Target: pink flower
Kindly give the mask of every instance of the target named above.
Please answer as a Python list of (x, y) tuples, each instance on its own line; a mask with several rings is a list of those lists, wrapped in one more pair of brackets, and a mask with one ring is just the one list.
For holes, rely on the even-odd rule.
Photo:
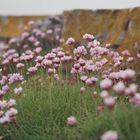
[(125, 91), (125, 86), (123, 82), (121, 81), (119, 82), (116, 84), (115, 84), (113, 88), (115, 92), (119, 94), (120, 95), (124, 93)]
[(34, 43), (38, 40), (33, 36), (30, 36), (28, 39), (29, 42)]
[(10, 45), (14, 43), (16, 43), (17, 40), (15, 38), (11, 38), (9, 41), (9, 43)]
[(11, 108), (6, 112), (4, 118), (5, 116), (5, 124), (7, 122), (8, 123), (17, 121), (16, 120), (16, 116), (18, 113), (18, 112), (15, 108)]
[(67, 45), (73, 45), (75, 42), (74, 38), (71, 37), (69, 38), (68, 39), (66, 42)]
[(10, 110), (6, 112), (6, 116), (7, 115), (10, 117), (17, 115), (18, 111), (14, 108), (10, 108)]
[(37, 48), (33, 50), (36, 54), (39, 54), (42, 50), (42, 48), (41, 47), (37, 47)]
[(43, 59), (43, 56), (37, 56), (35, 61), (40, 63)]
[(105, 91), (105, 90), (101, 92), (100, 95), (101, 98), (104, 99), (109, 97), (109, 95), (108, 91)]
[(75, 126), (76, 126), (77, 122), (76, 118), (73, 116), (71, 116), (67, 118), (67, 124), (72, 127)]
[(58, 81), (60, 79), (58, 74), (54, 74), (54, 80)]
[(111, 80), (107, 78), (103, 80), (100, 82), (100, 87), (103, 89), (107, 90), (111, 88), (113, 84)]
[(109, 109), (113, 109), (116, 102), (114, 98), (110, 96), (111, 97), (104, 98), (104, 103)]
[(30, 67), (29, 69), (28, 67), (28, 72), (32, 74), (36, 73), (37, 71), (37, 67)]
[(86, 85), (91, 86), (92, 84), (92, 79), (90, 78), (89, 77), (86, 81)]
[(34, 21), (30, 21), (29, 20), (28, 25), (30, 25), (30, 26), (35, 24), (35, 22)]
[(3, 75), (0, 81), (1, 86), (2, 85), (6, 84), (7, 80), (8, 82), (8, 77)]
[(5, 91), (1, 90), (0, 91), (0, 97), (2, 97), (7, 93)]
[(90, 41), (94, 40), (95, 37), (93, 35), (89, 34), (87, 34), (87, 33), (83, 35), (83, 39), (88, 40), (86, 41)]
[(22, 41), (23, 40), (29, 36), (29, 33), (27, 32), (23, 32), (21, 36)]
[(7, 106), (7, 101), (5, 100), (0, 100), (0, 110), (2, 110), (6, 108)]
[(85, 91), (86, 90), (85, 87), (81, 87), (80, 89), (80, 93), (83, 94)]
[(41, 63), (42, 66), (47, 67), (51, 67), (52, 63), (52, 60), (44, 59)]
[(88, 76), (83, 76), (79, 79), (83, 82), (87, 82), (86, 81), (88, 78)]
[(10, 99), (7, 104), (8, 104), (8, 107), (14, 107), (12, 106), (16, 105), (16, 100), (14, 99)]
[(38, 42), (37, 40), (34, 44), (34, 46), (39, 46), (40, 44), (39, 40)]
[(140, 53), (137, 53), (137, 57), (139, 60), (140, 56)]
[(131, 53), (127, 50), (125, 50), (120, 53), (125, 56), (129, 56), (130, 54)]
[(60, 64), (60, 58), (59, 57), (55, 57), (53, 60), (53, 63)]
[(51, 68), (49, 68), (48, 71), (48, 75), (52, 75), (52, 74), (56, 73), (56, 70)]
[(54, 53), (48, 53), (45, 57), (45, 59), (47, 59), (51, 60), (55, 58), (56, 56), (56, 54)]
[(127, 60), (127, 62), (133, 62), (134, 58), (133, 57), (129, 57)]
[(23, 90), (22, 87), (18, 87), (20, 88), (15, 88), (14, 91), (15, 94), (20, 95), (21, 94)]
[(125, 89), (125, 95), (130, 96), (134, 96), (134, 95), (137, 91), (138, 86), (135, 84), (130, 84), (128, 88)]
[(107, 48), (111, 47), (111, 44), (105, 44), (106, 49)]
[(122, 78), (124, 80), (132, 80), (135, 76), (135, 71), (130, 69), (126, 69), (125, 71), (120, 71), (119, 74), (120, 78)]
[(13, 84), (13, 83), (22, 81), (23, 80), (23, 76), (18, 73), (12, 73), (14, 74), (10, 74), (8, 75), (9, 79), (9, 84)]
[(84, 46), (80, 46), (74, 49), (74, 54), (75, 54), (78, 55), (76, 54), (81, 55), (86, 55), (87, 53), (87, 51), (85, 47)]
[(137, 106), (140, 106), (140, 93), (136, 93), (131, 99), (130, 97), (130, 102)]
[(62, 57), (66, 54), (62, 51), (59, 51), (57, 54), (58, 57)]
[(47, 34), (52, 34), (53, 32), (53, 30), (52, 29), (48, 29), (47, 32)]
[(106, 132), (101, 136), (101, 140), (118, 140), (118, 135), (116, 131), (113, 131), (111, 130)]
[(98, 79), (94, 77), (90, 77), (92, 78), (88, 78), (85, 82), (86, 82), (86, 85), (91, 86), (93, 86), (98, 80)]
[(6, 85), (2, 87), (2, 91), (6, 92), (5, 93), (9, 91), (9, 87), (10, 86)]
[(75, 63), (73, 67), (77, 70), (81, 67), (79, 63), (76, 63), (76, 65)]
[(19, 69), (24, 67), (24, 64), (23, 63), (19, 63), (15, 66), (18, 68), (19, 68)]
[(88, 43), (87, 47), (89, 48), (93, 48), (99, 46), (101, 44), (96, 40), (93, 41)]

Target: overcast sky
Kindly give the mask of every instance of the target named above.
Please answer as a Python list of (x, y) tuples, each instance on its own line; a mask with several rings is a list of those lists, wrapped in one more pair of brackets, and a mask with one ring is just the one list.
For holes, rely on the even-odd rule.
[(37, 15), (48, 14), (58, 14), (63, 13), (61, 12), (65, 10), (78, 9), (94, 9), (92, 10), (99, 9), (104, 9), (125, 8), (140, 6), (140, 0), (0, 0), (0, 15), (34, 15), (39, 14)]

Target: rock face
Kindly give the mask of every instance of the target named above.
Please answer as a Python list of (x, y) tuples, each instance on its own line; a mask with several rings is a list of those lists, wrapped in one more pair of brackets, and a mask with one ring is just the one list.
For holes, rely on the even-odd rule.
[(71, 36), (75, 38), (78, 42), (81, 39), (83, 34), (86, 33), (90, 33), (95, 35), (103, 44), (108, 43), (112, 44), (112, 47), (119, 50), (123, 50), (126, 48), (135, 53), (140, 50), (140, 8), (134, 8), (134, 9), (114, 10), (99, 10), (95, 11), (87, 10), (81, 10), (65, 11), (63, 14), (64, 22), (62, 36), (66, 39)]
[(48, 18), (45, 16), (0, 16), (0, 37), (6, 37), (17, 36), (21, 34), (21, 32), (25, 31), (24, 30), (24, 26), (28, 23), (28, 21), (34, 20), (33, 21), (43, 20), (42, 19)]
[[(108, 43), (112, 44), (113, 49), (123, 50), (126, 48), (130, 50), (133, 54), (140, 50), (140, 8), (132, 8), (134, 9), (114, 10), (99, 10), (95, 11), (89, 10), (81, 10), (65, 11), (61, 16), (61, 18), (56, 18), (60, 16), (55, 16), (55, 18), (51, 19), (55, 24), (55, 22), (59, 22), (63, 25), (62, 36), (65, 40), (66, 39), (71, 36), (75, 38), (77, 42), (81, 39), (83, 34), (86, 33), (90, 33), (95, 35), (103, 44)], [(32, 17), (34, 16), (26, 17), (1, 17), (0, 20), (0, 37), (2, 36), (6, 37), (11, 36), (16, 36), (23, 32), (23, 28), (26, 23), (30, 20), (38, 20), (38, 21), (46, 18), (46, 16), (38, 16)], [(46, 23), (46, 27), (47, 25), (49, 23)], [(44, 27), (44, 22), (43, 25)]]

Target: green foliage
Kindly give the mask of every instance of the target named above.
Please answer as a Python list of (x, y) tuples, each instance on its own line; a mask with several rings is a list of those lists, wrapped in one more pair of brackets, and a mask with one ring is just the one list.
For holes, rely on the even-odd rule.
[[(99, 140), (101, 135), (106, 131), (111, 130), (116, 130), (119, 135), (119, 140), (140, 140), (140, 111), (139, 107), (129, 106), (131, 105), (125, 104), (120, 102), (116, 107), (114, 111), (110, 111), (106, 108), (104, 108), (103, 112), (97, 112), (97, 106), (102, 104), (102, 100), (98, 97), (93, 97), (92, 94), (94, 88), (87, 89), (85, 93), (81, 95), (79, 91), (81, 84), (65, 84), (61, 81), (55, 83), (47, 82), (48, 81), (39, 83), (33, 79), (29, 79), (24, 85), (24, 92), (21, 97), (17, 97), (17, 105), (18, 113), (17, 120), (15, 124), (11, 124), (4, 126), (0, 126), (0, 135), (4, 136), (4, 140)], [(75, 116), (77, 120), (77, 126), (73, 127), (69, 127), (66, 122), (68, 117), (72, 115)], [(99, 92), (100, 89), (95, 88)]]

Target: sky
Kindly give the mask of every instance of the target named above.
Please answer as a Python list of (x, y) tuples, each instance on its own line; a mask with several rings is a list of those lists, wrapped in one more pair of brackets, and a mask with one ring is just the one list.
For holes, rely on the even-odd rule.
[(94, 10), (99, 9), (117, 9), (137, 7), (140, 6), (140, 0), (0, 0), (0, 15), (37, 15), (56, 14), (61, 14), (64, 10), (81, 9), (90, 9)]

